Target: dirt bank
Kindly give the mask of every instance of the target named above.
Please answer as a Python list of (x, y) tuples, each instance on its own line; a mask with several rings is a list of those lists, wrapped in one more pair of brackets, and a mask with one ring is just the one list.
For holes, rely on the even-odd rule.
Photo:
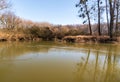
[(118, 38), (114, 38), (112, 39), (108, 37), (110, 36), (84, 36), (78, 35), (80, 36), (65, 36), (63, 39), (64, 42), (68, 42), (79, 43), (113, 43), (120, 42), (120, 39)]

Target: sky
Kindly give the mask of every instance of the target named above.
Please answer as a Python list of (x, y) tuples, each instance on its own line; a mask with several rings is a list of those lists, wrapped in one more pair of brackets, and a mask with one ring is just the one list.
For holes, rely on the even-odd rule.
[(15, 12), (16, 15), (24, 19), (31, 20), (35, 22), (48, 22), (54, 24), (60, 24), (64, 25), (69, 24), (80, 24), (81, 22), (79, 17), (78, 16), (78, 8), (75, 7), (75, 4), (79, 2), (79, 0), (12, 0), (13, 12)]

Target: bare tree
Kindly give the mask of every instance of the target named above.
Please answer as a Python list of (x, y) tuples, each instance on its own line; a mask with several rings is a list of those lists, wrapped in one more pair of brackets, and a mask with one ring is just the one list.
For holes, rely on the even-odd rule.
[(110, 23), (109, 34), (110, 38), (113, 38), (113, 34), (114, 22), (115, 9), (116, 0), (109, 0), (109, 6), (110, 12), (109, 10), (110, 14)]
[(6, 8), (10, 7), (10, 2), (9, 4), (8, 0), (0, 0), (0, 10), (6, 9)]
[(120, 12), (120, 0), (117, 0), (116, 3), (116, 22), (115, 33), (117, 37), (118, 31), (118, 25)]
[(0, 0), (0, 26), (2, 26), (3, 22), (3, 17), (2, 16), (3, 10), (4, 10), (10, 7), (10, 2), (9, 4), (8, 0)]
[(100, 24), (100, 0), (97, 0), (98, 5), (97, 3), (98, 9), (98, 34), (101, 35)]
[(107, 22), (108, 32), (108, 36), (110, 32), (109, 31), (110, 28), (109, 23), (109, 19), (108, 12), (109, 14), (108, 7), (108, 0), (105, 0), (106, 6), (106, 16)]
[(84, 18), (87, 16), (87, 21), (86, 19), (83, 23), (87, 22), (88, 21), (89, 28), (90, 34), (91, 36), (92, 34), (91, 22), (90, 17), (90, 12), (88, 8), (87, 2), (89, 1), (87, 0), (80, 0), (78, 4), (77, 3), (76, 7), (80, 7), (80, 8), (79, 12), (83, 12), (81, 13), (80, 13), (79, 17)]
[(13, 12), (8, 11), (8, 12), (3, 13), (0, 18), (1, 22), (3, 27), (10, 29), (13, 29), (18, 27), (20, 26), (18, 26), (21, 20), (20, 18), (16, 16)]

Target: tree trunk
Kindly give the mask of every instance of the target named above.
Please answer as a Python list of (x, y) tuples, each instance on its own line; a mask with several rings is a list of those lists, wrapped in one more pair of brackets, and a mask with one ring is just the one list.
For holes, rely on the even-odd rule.
[(89, 26), (90, 35), (92, 35), (92, 31), (90, 18), (88, 8), (87, 10), (87, 5), (85, 1), (85, 7), (88, 20)]
[(114, 0), (114, 2), (112, 6), (112, 2), (113, 1), (109, 0), (110, 10), (110, 33), (109, 34), (111, 35), (109, 35), (112, 40), (113, 36), (113, 32), (114, 22), (114, 12), (116, 0)]
[(99, 36), (101, 36), (101, 32), (100, 25), (100, 0), (96, 1), (98, 2), (98, 32)]
[(106, 13), (107, 23), (108, 31), (108, 35), (111, 35), (109, 34), (110, 32), (110, 27), (109, 22), (108, 13), (107, 2), (108, 4), (107, 0), (106, 1)]
[(118, 21), (119, 9), (119, 0), (118, 1), (118, 3), (116, 5), (116, 25), (115, 30), (115, 34), (117, 37), (118, 29)]

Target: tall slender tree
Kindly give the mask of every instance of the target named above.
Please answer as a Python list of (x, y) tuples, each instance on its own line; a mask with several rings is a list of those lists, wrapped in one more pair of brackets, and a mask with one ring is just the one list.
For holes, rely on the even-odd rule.
[(110, 38), (113, 38), (113, 32), (114, 24), (114, 20), (115, 10), (116, 0), (109, 0), (109, 4), (110, 14), (110, 23), (109, 34)]
[(116, 15), (116, 22), (115, 33), (117, 37), (118, 31), (118, 25), (119, 21), (120, 9), (120, 0), (117, 0), (116, 3), (116, 13), (115, 11)]
[(100, 22), (100, 16), (101, 18), (100, 13), (100, 0), (97, 0), (98, 12), (98, 34), (101, 35)]
[(88, 21), (89, 28), (90, 34), (91, 36), (92, 34), (92, 30), (90, 16), (90, 11), (88, 9), (88, 5), (87, 4), (88, 0), (80, 0), (78, 4), (77, 3), (76, 7), (80, 7), (80, 8), (79, 12), (83, 12), (81, 13), (80, 13), (79, 17), (84, 18), (87, 16), (87, 21), (86, 19), (83, 23), (87, 22)]
[(108, 35), (110, 35), (109, 32), (110, 34), (109, 30), (110, 32), (109, 28), (110, 30), (109, 21), (109, 17), (108, 12), (109, 14), (108, 5), (108, 0), (105, 0), (105, 4), (106, 8), (105, 6), (106, 10), (106, 15), (107, 23), (108, 31)]

